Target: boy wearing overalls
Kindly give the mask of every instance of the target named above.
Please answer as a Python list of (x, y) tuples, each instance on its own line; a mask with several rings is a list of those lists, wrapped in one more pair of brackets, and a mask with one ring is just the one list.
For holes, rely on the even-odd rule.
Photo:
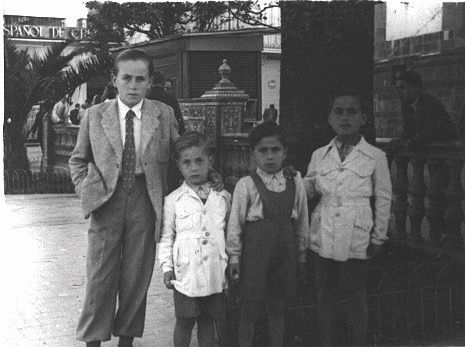
[(297, 263), (305, 263), (305, 240), (309, 230), (307, 203), (304, 185), (299, 173), (295, 178), (287, 179), (283, 176), (282, 165), (286, 152), (287, 139), (283, 128), (271, 122), (266, 122), (253, 129), (249, 136), (252, 155), (258, 167), (256, 172), (239, 180), (235, 188), (230, 218), (228, 223), (226, 248), (229, 256), (229, 271), (232, 278), (239, 279), (240, 293), (242, 304), (239, 326), (239, 342), (241, 347), (251, 346), (254, 337), (255, 323), (262, 309), (266, 309), (268, 320), (270, 342), (271, 346), (283, 346), (284, 310), (296, 293)]

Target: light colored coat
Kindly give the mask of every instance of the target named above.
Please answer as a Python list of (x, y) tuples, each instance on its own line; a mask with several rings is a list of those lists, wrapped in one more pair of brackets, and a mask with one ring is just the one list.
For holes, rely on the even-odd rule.
[(181, 187), (169, 194), (165, 200), (162, 237), (160, 241), (158, 256), (164, 273), (174, 270), (176, 280), (172, 282), (177, 291), (191, 297), (200, 297), (222, 292), (226, 285), (225, 271), (227, 264), (227, 256), (225, 252), (225, 228), (230, 209), (231, 195), (225, 190), (218, 192), (210, 190), (205, 206), (191, 187), (184, 183)]
[[(81, 121), (77, 142), (69, 162), (72, 180), (75, 186), (76, 192), (80, 197), (82, 208), (85, 218), (89, 217), (91, 213), (108, 201), (115, 191), (122, 168), (122, 161), (123, 145), (119, 117), (117, 99), (108, 102), (99, 104), (89, 109), (87, 114)], [(155, 229), (155, 241), (159, 241), (160, 235), (163, 199), (167, 188), (167, 170), (171, 149), (178, 136), (178, 125), (171, 108), (160, 102), (144, 99), (142, 106), (140, 156), (146, 179), (147, 188), (156, 216)]]
[[(344, 261), (350, 258), (367, 259), (367, 248), (370, 242), (380, 245), (387, 239), (387, 230), (390, 213), (391, 197), (391, 182), (390, 173), (384, 152), (369, 144), (362, 138), (342, 163), (339, 156), (334, 139), (327, 145), (314, 152), (308, 167), (308, 171), (304, 180), (309, 198), (315, 194), (321, 195), (321, 200), (311, 215), (310, 237), (308, 246), (322, 257), (329, 258), (340, 261)], [(374, 198), (374, 211), (370, 205), (370, 198)]]

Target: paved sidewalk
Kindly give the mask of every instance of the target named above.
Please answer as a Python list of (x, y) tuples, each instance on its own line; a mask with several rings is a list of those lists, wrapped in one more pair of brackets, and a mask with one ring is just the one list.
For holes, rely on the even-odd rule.
[[(79, 199), (73, 195), (10, 195), (5, 197), (6, 206), (2, 206), (2, 233), (0, 255), (0, 265), (2, 277), (2, 288), (0, 298), (0, 345), (9, 347), (18, 346), (24, 347), (47, 346), (64, 347), (85, 345), (75, 340), (75, 328), (80, 312), (85, 290), (85, 268), (88, 221), (81, 216)], [(134, 346), (171, 346), (174, 323), (174, 311), (171, 292), (162, 285), (162, 274), (157, 262), (148, 296), (147, 317), (144, 337), (135, 341)], [(103, 346), (117, 346), (117, 339), (113, 338), (111, 342), (104, 343)]]

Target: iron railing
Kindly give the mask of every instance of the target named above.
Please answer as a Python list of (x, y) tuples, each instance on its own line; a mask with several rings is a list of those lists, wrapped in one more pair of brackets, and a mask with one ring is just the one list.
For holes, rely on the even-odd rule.
[(61, 193), (74, 193), (74, 188), (69, 173), (65, 171), (59, 173), (49, 172), (33, 172), (29, 170), (4, 170), (4, 194), (38, 194)]
[[(429, 256), (423, 253), (403, 248), (403, 252), (399, 252), (402, 246), (391, 246), (392, 250), (379, 259), (372, 261), (370, 268), (368, 290), (369, 320), (367, 343), (374, 346), (389, 345), (411, 345), (430, 344), (450, 338), (457, 334), (463, 335), (464, 323), (464, 280), (465, 270), (463, 265), (446, 257)], [(294, 304), (287, 310), (285, 346), (319, 346), (317, 306), (317, 295), (314, 276), (311, 270), (305, 282), (301, 283), (299, 295)], [(240, 301), (236, 287), (231, 287), (229, 292), (226, 322), (217, 326), (221, 346), (238, 346), (237, 330), (240, 312)], [(263, 317), (257, 325), (254, 346), (268, 346), (266, 321)], [(340, 326), (344, 327), (336, 338), (340, 345), (348, 345), (348, 332), (341, 318)], [(341, 300), (340, 307), (346, 304)]]

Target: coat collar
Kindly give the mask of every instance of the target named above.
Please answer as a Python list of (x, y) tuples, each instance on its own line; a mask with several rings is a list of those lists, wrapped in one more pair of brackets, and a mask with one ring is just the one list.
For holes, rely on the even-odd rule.
[(101, 110), (102, 117), (101, 124), (105, 135), (108, 141), (112, 146), (117, 157), (119, 163), (123, 162), (122, 161), (123, 144), (121, 136), (121, 129), (120, 125), (118, 107), (117, 100), (116, 99), (109, 101), (102, 104), (102, 112)]
[(141, 157), (146, 149), (152, 137), (159, 132), (159, 127), (160, 123), (159, 119), (160, 113), (160, 109), (154, 105), (149, 105), (150, 102), (146, 99), (144, 99), (141, 110), (142, 117), (141, 122), (141, 138), (140, 151)]
[[(355, 145), (348, 157), (346, 159), (343, 164), (345, 164), (351, 161), (355, 158), (358, 153), (361, 153), (373, 159), (376, 159), (373, 148), (365, 139), (362, 135), (361, 138), (357, 145)], [(333, 138), (328, 145), (324, 146), (324, 153), (323, 157), (329, 153), (335, 160), (340, 162), (339, 155), (337, 151), (336, 138)]]
[[(116, 99), (108, 102), (102, 105), (102, 119), (101, 123), (103, 128), (104, 133), (114, 150), (118, 159), (118, 163), (122, 161), (122, 156), (123, 148), (119, 118), (118, 103)], [(141, 108), (141, 134), (140, 155), (142, 156), (154, 134), (158, 133), (160, 112), (159, 108), (154, 105), (150, 105), (148, 100), (144, 99)]]
[[(197, 199), (200, 199), (192, 187), (191, 187), (184, 181), (182, 185), (178, 188), (178, 195), (175, 200), (179, 200), (182, 196), (187, 195), (188, 195)], [(227, 193), (223, 188), (223, 190), (219, 192), (212, 189), (211, 188), (209, 195), (209, 197), (213, 194), (217, 196), (221, 196), (226, 198), (227, 194)]]

